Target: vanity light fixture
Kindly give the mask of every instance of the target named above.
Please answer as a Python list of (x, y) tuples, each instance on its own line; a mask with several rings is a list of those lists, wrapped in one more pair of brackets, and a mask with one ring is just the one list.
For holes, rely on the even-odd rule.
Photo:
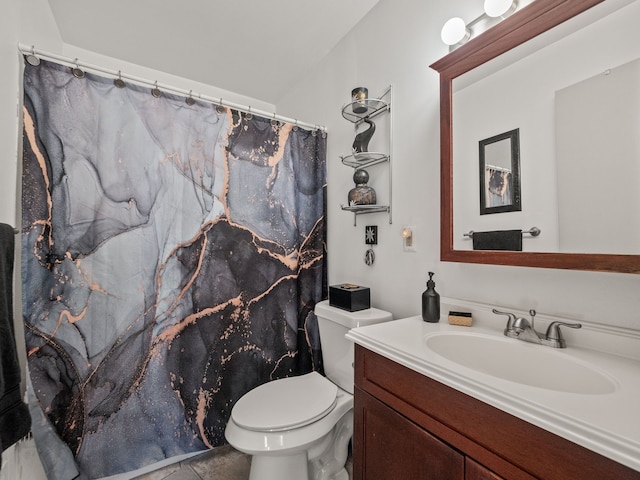
[(494, 18), (501, 17), (499, 18), (503, 19), (507, 17), (514, 12), (517, 7), (516, 2), (512, 0), (484, 0), (484, 11), (487, 16)]
[(531, 3), (532, 0), (505, 0), (484, 0), (484, 13), (472, 21), (466, 24), (462, 18), (456, 17), (449, 19), (443, 26), (441, 33), (441, 39), (452, 50), (466, 43), (472, 36), (481, 33), (516, 11), (520, 4)]
[(463, 19), (459, 17), (455, 17), (448, 20), (444, 25), (441, 31), (441, 40), (447, 45), (452, 46), (458, 44), (464, 44), (471, 37), (471, 32), (467, 27)]

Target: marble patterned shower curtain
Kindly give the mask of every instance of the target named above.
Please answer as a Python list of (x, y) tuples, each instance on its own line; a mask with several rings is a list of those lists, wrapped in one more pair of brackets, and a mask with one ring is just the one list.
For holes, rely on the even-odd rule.
[(157, 99), (144, 87), (117, 88), (110, 79), (91, 74), (77, 79), (66, 66), (44, 61), (37, 67), (25, 63), (22, 265), (23, 299), (34, 435), (49, 478), (97, 478), (136, 469), (159, 460), (224, 444), (224, 428), (235, 401), (249, 389), (274, 379), (322, 369), (314, 305), (324, 294), (324, 230), (325, 138), (289, 124), (272, 125), (270, 120), (199, 102), (189, 107), (181, 97), (164, 94)]

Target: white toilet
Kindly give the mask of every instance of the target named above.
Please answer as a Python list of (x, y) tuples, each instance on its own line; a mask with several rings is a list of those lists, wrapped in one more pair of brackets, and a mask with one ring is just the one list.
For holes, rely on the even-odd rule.
[(353, 343), (344, 337), (349, 329), (391, 320), (392, 314), (373, 308), (352, 312), (330, 306), (328, 300), (316, 304), (315, 311), (318, 321), (326, 378), (315, 372), (300, 376), (276, 380), (262, 385), (249, 392), (239, 399), (233, 408), (225, 433), (227, 441), (235, 448), (252, 456), (250, 480), (348, 480), (348, 475), (344, 467), (348, 453), (348, 445), (353, 432), (353, 414), (354, 352)]

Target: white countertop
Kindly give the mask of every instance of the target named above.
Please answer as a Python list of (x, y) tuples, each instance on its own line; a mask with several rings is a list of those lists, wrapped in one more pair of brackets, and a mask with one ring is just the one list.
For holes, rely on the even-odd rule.
[[(471, 332), (503, 338), (503, 322), (476, 324), (470, 327), (448, 325), (445, 313), (439, 323), (425, 323), (419, 316), (353, 329), (346, 335), (350, 340), (389, 359), (524, 420), (632, 468), (640, 472), (640, 360), (600, 352), (569, 344), (566, 349), (551, 349), (578, 362), (587, 362), (614, 381), (616, 387), (614, 393), (596, 394), (567, 393), (530, 386), (506, 380), (468, 368), (447, 359), (430, 350), (425, 341), (425, 337), (442, 332)], [(551, 348), (514, 339), (507, 339), (528, 348)], [(536, 365), (523, 365), (521, 369), (535, 369)], [(517, 363), (518, 357), (505, 360)]]

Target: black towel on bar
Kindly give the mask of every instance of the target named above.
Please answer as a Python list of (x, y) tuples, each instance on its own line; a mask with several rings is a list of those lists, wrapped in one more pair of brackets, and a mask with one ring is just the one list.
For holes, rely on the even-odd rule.
[(21, 375), (16, 346), (13, 317), (13, 287), (12, 289), (15, 236), (13, 227), (0, 223), (0, 445), (2, 452), (29, 433), (31, 425), (31, 418), (27, 406), (22, 400), (20, 387)]
[(497, 250), (518, 251), (522, 251), (522, 230), (504, 230), (500, 231), (473, 232), (473, 250)]

